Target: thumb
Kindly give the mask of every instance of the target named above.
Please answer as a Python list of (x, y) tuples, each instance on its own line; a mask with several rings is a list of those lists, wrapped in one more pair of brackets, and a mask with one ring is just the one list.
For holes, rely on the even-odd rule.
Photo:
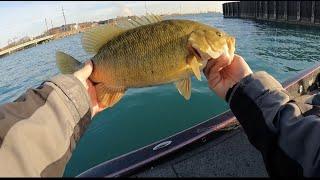
[(91, 74), (93, 69), (93, 66), (91, 60), (89, 60), (85, 62), (83, 67), (79, 70), (74, 73), (75, 76), (81, 81), (86, 81)]
[(216, 63), (215, 64), (213, 68), (212, 67), (213, 72), (217, 72), (221, 70), (231, 64), (233, 59), (229, 59), (231, 58), (229, 57), (225, 54), (222, 54), (216, 61), (218, 62)]

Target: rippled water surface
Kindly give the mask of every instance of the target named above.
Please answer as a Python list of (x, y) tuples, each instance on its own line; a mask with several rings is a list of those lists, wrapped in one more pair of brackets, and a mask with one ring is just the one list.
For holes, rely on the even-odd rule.
[[(144, 146), (202, 122), (228, 109), (228, 105), (211, 92), (207, 85), (206, 80), (198, 81), (192, 77), (192, 95), (190, 101), (185, 101), (172, 84), (138, 89), (129, 89), (124, 97), (114, 108), (106, 110), (95, 117), (83, 137), (79, 142), (65, 171), (65, 176), (75, 176), (87, 169), (102, 162)], [(281, 82), (302, 70), (315, 64), (320, 58), (319, 48), (320, 40), (319, 30), (314, 28), (253, 21), (241, 19), (225, 19), (221, 16), (209, 14), (199, 14), (169, 18), (191, 19), (211, 25), (221, 29), (236, 37), (236, 52), (244, 57), (254, 71), (264, 70), (268, 72)], [(81, 34), (53, 41), (0, 58), (0, 104), (13, 101), (28, 88), (37, 86), (46, 79), (59, 73), (55, 65), (55, 50), (61, 50), (83, 61), (91, 57), (85, 53), (81, 46)]]

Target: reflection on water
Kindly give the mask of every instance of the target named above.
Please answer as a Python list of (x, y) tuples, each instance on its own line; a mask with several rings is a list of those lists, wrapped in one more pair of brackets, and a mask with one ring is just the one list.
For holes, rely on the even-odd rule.
[[(78, 144), (66, 169), (65, 176), (74, 176), (87, 169), (104, 161), (144, 146), (197, 124), (228, 109), (228, 105), (214, 94), (207, 86), (206, 80), (198, 81), (192, 77), (192, 95), (190, 101), (185, 101), (172, 84), (154, 87), (135, 89), (129, 89), (123, 99), (114, 108), (108, 109), (95, 117), (83, 137)], [(171, 18), (189, 19), (199, 21), (220, 28), (236, 37), (236, 52), (244, 57), (254, 71), (264, 70), (276, 77), (279, 81), (283, 81), (302, 70), (312, 66), (320, 59), (319, 49), (320, 45), (319, 30), (315, 28), (287, 25), (283, 25), (279, 23), (262, 22), (240, 19), (225, 19), (221, 16), (215, 16), (211, 14), (170, 17)], [(91, 57), (85, 53), (81, 46), (80, 34), (79, 34), (18, 52), (0, 59), (0, 103), (11, 102), (28, 88), (37, 86), (43, 81), (58, 73), (55, 63), (55, 50), (61, 50), (83, 61)]]

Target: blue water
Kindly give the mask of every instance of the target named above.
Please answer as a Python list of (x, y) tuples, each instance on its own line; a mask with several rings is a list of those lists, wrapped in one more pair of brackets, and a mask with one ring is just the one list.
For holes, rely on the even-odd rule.
[[(85, 134), (79, 142), (75, 151), (65, 170), (65, 176), (75, 176), (87, 169), (100, 163), (154, 142), (204, 121), (228, 109), (228, 105), (214, 94), (207, 86), (206, 80), (198, 81), (193, 77), (192, 82), (192, 95), (190, 101), (185, 101), (172, 84), (138, 89), (129, 89), (123, 99), (111, 109), (107, 109), (93, 119)], [(221, 15), (205, 14), (189, 15), (169, 18), (190, 19), (211, 25), (223, 30), (236, 37), (236, 52), (244, 57), (254, 71), (265, 70), (281, 82), (318, 62), (320, 58), (319, 50), (320, 44), (320, 30), (314, 28), (253, 21), (241, 19), (224, 19)], [(29, 88), (36, 87), (45, 80), (59, 73), (55, 63), (55, 51), (60, 50), (69, 54), (82, 61), (91, 58), (81, 47), (81, 34), (53, 41), (0, 58), (0, 105), (14, 100)]]

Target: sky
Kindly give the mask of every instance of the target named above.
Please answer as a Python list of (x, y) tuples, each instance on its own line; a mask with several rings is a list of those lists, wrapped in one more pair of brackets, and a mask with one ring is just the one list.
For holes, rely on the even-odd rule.
[(77, 23), (89, 21), (98, 21), (113, 18), (118, 16), (143, 15), (146, 13), (146, 6), (148, 11), (155, 14), (170, 13), (179, 13), (181, 5), (181, 13), (189, 13), (203, 11), (215, 11), (222, 12), (222, 4), (227, 1), (145, 1), (76, 1), (0, 1), (0, 10), (1, 14), (0, 19), (0, 48), (5, 46), (8, 44), (8, 40), (15, 38), (21, 38), (25, 36), (36, 36), (42, 34), (46, 29), (45, 19), (47, 19), (48, 28), (60, 26), (64, 24), (64, 21), (62, 13), (62, 8), (63, 6), (67, 24), (72, 23)]

